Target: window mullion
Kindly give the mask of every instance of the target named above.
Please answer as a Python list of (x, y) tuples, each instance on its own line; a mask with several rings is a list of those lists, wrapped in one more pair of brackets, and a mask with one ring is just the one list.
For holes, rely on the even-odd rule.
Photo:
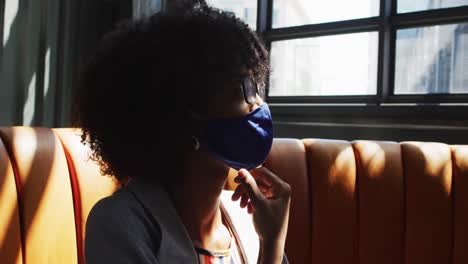
[(460, 6), (462, 7), (443, 8), (418, 11), (413, 12), (409, 13), (403, 13), (393, 17), (392, 21), (391, 21), (394, 27), (398, 27), (399, 29), (404, 28), (427, 26), (446, 24), (450, 24), (464, 22), (468, 22), (468, 6)]
[(272, 1), (274, 0), (258, 0), (257, 3), (257, 30), (260, 34), (264, 34), (264, 33), (272, 28)]
[(380, 22), (379, 39), (378, 72), (377, 95), (378, 100), (380, 104), (388, 102), (388, 98), (393, 92), (393, 88), (394, 64), (393, 66), (395, 51), (395, 30), (392, 28), (391, 21), (392, 16), (396, 13), (396, 0), (381, 0), (380, 5)]
[[(271, 30), (272, 26), (273, 0), (257, 0), (257, 31), (263, 38), (265, 42), (265, 45), (267, 49), (269, 54), (271, 50), (271, 41), (265, 38), (264, 36), (267, 31)], [(269, 80), (270, 76), (267, 76), (266, 81), (265, 94), (268, 98), (269, 92)]]

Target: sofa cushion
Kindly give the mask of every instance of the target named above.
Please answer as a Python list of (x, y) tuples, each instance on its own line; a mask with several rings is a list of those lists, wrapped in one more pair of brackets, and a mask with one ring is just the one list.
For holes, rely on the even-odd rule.
[(356, 183), (356, 167), (354, 155), (352, 147), (350, 143), (346, 141), (311, 139), (304, 140), (307, 156), (308, 177), (310, 180), (310, 191), (311, 197), (312, 217), (310, 225), (312, 228), (312, 243), (311, 247), (312, 253), (312, 263), (358, 263), (357, 247), (358, 243), (357, 196)]
[(4, 144), (0, 137), (0, 216), (0, 260), (6, 261), (8, 263), (13, 263), (18, 264), (23, 263), (21, 236), (19, 213), (17, 192), (14, 174), (12, 164)]
[(295, 219), (289, 222), (288, 235), (285, 251), (291, 263), (300, 263), (311, 258), (310, 252), (311, 238), (311, 228), (310, 224), (311, 218), (310, 203), (309, 182), (307, 173), (305, 147), (301, 140), (294, 139), (275, 139), (269, 156), (264, 165), (284, 180), (288, 182), (294, 191), (291, 195), (290, 219)]
[(451, 254), (452, 224), (452, 173), (451, 152), (449, 146), (441, 143), (405, 142), (401, 143), (402, 151), (402, 155), (405, 177), (405, 213), (406, 217), (405, 236), (405, 263), (423, 264), (440, 263), (450, 263)]
[(355, 155), (357, 168), (357, 177), (359, 208), (359, 263), (364, 264), (381, 263), (379, 264), (403, 263), (404, 206), (404, 195), (403, 170), (400, 145), (394, 142), (356, 141), (352, 143)]
[(468, 263), (468, 195), (468, 146), (452, 146), (452, 153), (453, 175), (453, 190), (454, 206), (453, 211), (454, 219), (453, 236), (454, 234), (453, 243), (453, 264), (461, 264)]
[(76, 129), (71, 129), (64, 128), (60, 129), (54, 129), (54, 131), (62, 142), (67, 160), (73, 192), (74, 200), (74, 207), (76, 222), (78, 247), (80, 263), (84, 263), (83, 257), (84, 255), (84, 244), (86, 220), (92, 208), (97, 201), (112, 194), (118, 187), (117, 181), (105, 176), (101, 176), (98, 164), (90, 160), (90, 149), (81, 143), (80, 131)]
[(50, 129), (44, 128), (11, 127), (7, 128), (0, 128), (0, 135), (8, 150), (15, 169), (17, 181), (17, 191), (19, 195), (19, 208), (20, 222), (23, 239), (24, 262), (38, 264), (63, 263), (77, 263), (77, 248), (73, 201), (70, 179), (66, 159), (60, 141)]

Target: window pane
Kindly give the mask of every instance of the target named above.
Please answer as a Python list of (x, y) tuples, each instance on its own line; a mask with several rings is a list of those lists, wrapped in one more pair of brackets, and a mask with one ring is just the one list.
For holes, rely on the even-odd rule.
[(379, 1), (375, 0), (299, 0), (273, 0), (273, 28), (296, 26), (308, 24), (312, 24), (346, 20), (353, 19), (376, 16), (379, 15)]
[(468, 5), (468, 0), (398, 0), (397, 9), (398, 13), (412, 12), (419, 11), (434, 9), (445, 8), (456, 7), (466, 5)]
[(161, 0), (133, 0), (133, 18), (137, 18), (145, 16), (149, 16), (161, 10)]
[(221, 9), (225, 11), (233, 12), (238, 17), (248, 24), (252, 30), (256, 30), (257, 12), (257, 0), (207, 0), (206, 2), (211, 6)]
[(272, 72), (270, 76), (269, 96), (346, 95), (371, 95), (376, 94), (377, 72), (378, 32), (366, 32), (358, 33), (290, 40), (274, 42), (272, 44), (271, 56)]
[(416, 28), (397, 30), (395, 78), (395, 94), (422, 94), (445, 93), (468, 93), (468, 23), (462, 24), (445, 25)]

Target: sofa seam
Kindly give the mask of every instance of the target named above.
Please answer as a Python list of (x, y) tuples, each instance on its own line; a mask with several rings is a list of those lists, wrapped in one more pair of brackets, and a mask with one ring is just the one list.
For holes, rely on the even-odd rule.
[(83, 246), (84, 242), (82, 234), (83, 231), (81, 223), (82, 219), (82, 210), (80, 202), (81, 202), (81, 193), (80, 191), (74, 162), (61, 137), (54, 131), (62, 146), (67, 163), (68, 173), (69, 171), (70, 183), (72, 192), (72, 196), (73, 202), (75, 223), (77, 250), (77, 256), (78, 264), (84, 264), (85, 262), (83, 258), (84, 250)]

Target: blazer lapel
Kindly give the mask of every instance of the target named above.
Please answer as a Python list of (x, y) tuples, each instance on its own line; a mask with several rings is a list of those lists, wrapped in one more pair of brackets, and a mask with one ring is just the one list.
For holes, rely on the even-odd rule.
[(162, 187), (142, 181), (132, 180), (127, 186), (129, 190), (133, 193), (145, 209), (155, 219), (155, 225), (160, 225), (154, 228), (159, 228), (161, 232), (161, 244), (157, 256), (159, 263), (197, 263), (198, 258), (189, 236), (178, 215), (168, 194)]

